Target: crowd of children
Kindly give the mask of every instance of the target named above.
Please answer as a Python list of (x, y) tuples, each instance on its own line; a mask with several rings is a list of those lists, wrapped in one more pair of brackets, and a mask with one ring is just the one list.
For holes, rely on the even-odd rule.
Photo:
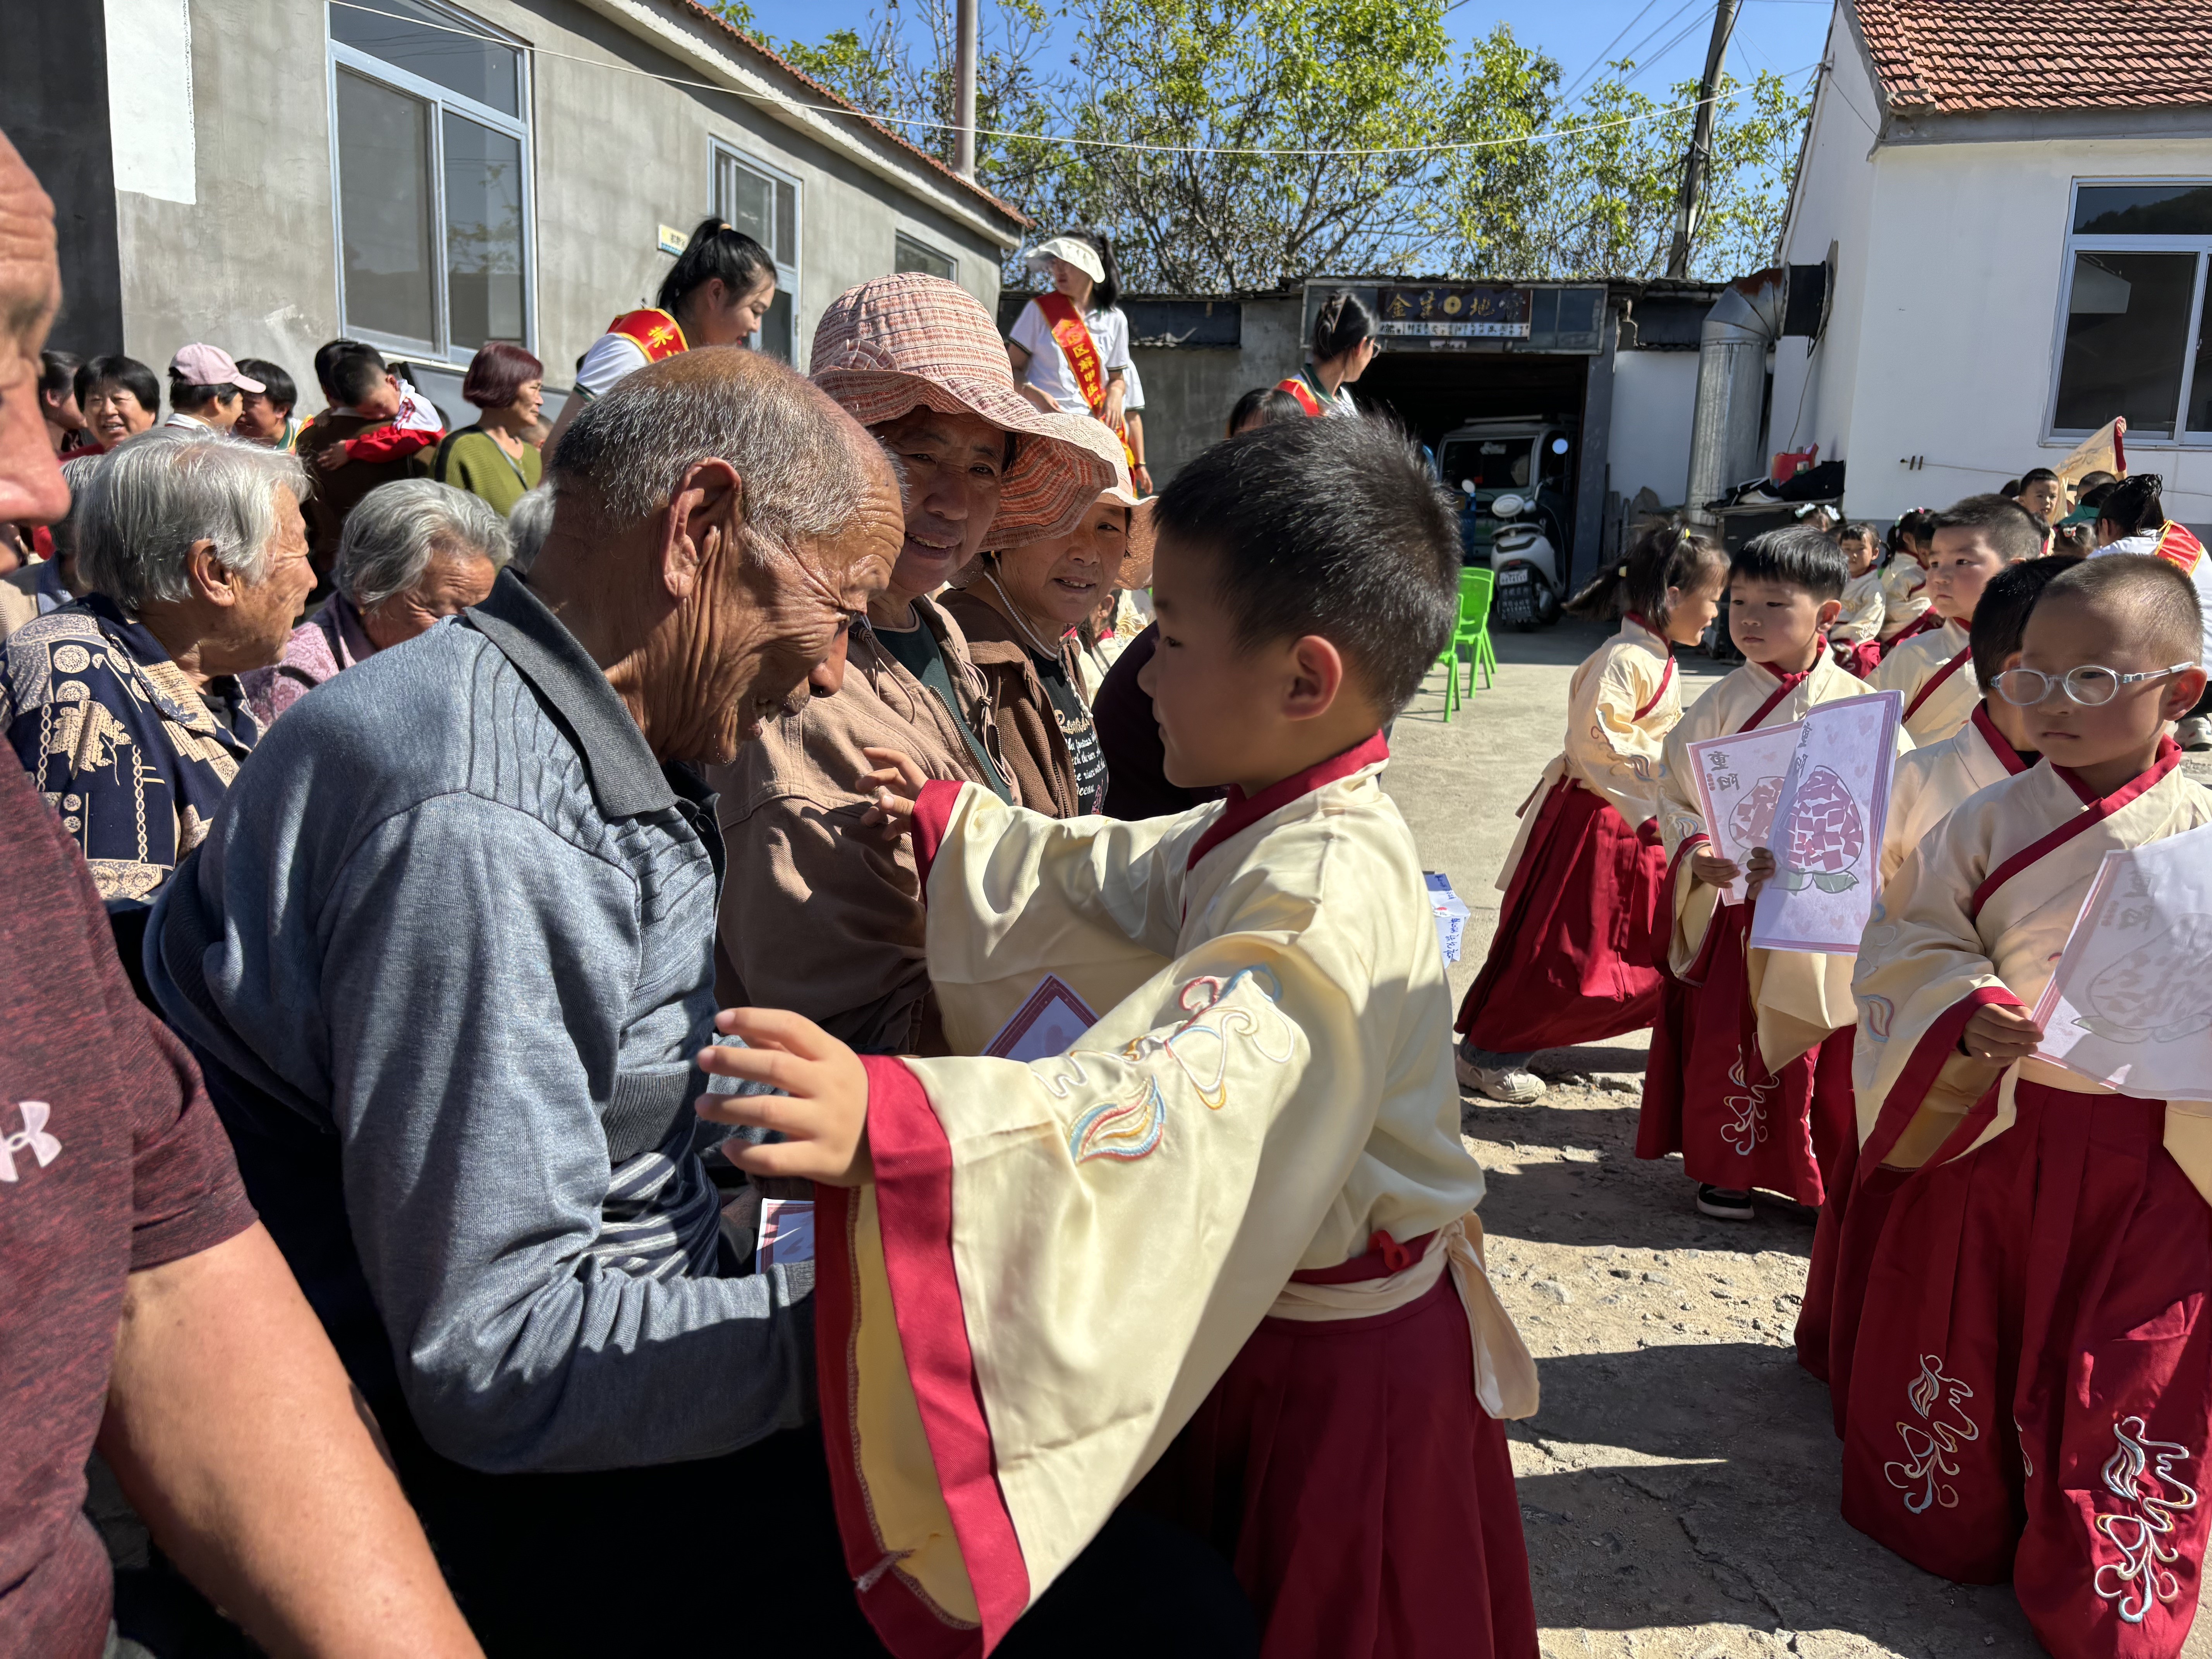
[[(2121, 1093), (2035, 1055), (2043, 1034), (2032, 1018), (2105, 855), (2212, 823), (2212, 795), (2179, 770), (2182, 744), (2205, 742), (2208, 562), (2195, 536), (2163, 516), (2156, 477), (2092, 481), (2084, 538), (2064, 533), (2063, 481), (2032, 473), (2014, 490), (1904, 516), (1887, 540), (1865, 526), (1772, 530), (1727, 557), (1680, 527), (1650, 526), (1581, 602), (1623, 623), (1574, 677), (1565, 750), (1540, 779), (1505, 870), (1499, 931), (1458, 1019), (1461, 1081), (1492, 1098), (1524, 1103), (1541, 1094), (1530, 1050), (1652, 1028), (1638, 1155), (1680, 1154), (1704, 1214), (1750, 1219), (1757, 1189), (1820, 1210), (1796, 1340), (1801, 1364), (1830, 1384), (1849, 1522), (1923, 1569), (1962, 1582), (2011, 1582), (2039, 1640), (2059, 1656), (2175, 1656), (2193, 1620), (2208, 1522), (2201, 1462), (2212, 1440), (2212, 1109)], [(1753, 946), (1752, 906), (1776, 866), (1765, 847), (1738, 865), (1716, 854), (1694, 784), (1689, 744), (1802, 720), (1814, 707), (1874, 690), (1899, 692), (1902, 715), (1871, 917), (1855, 955)], [(1696, 638), (1724, 579), (1729, 632), (1745, 662), (1681, 712), (1670, 646)]]

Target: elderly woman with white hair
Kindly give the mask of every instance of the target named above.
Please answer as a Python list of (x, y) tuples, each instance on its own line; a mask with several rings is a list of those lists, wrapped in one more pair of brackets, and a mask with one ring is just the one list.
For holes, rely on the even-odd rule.
[(117, 447), (94, 471), (73, 516), (78, 575), (87, 596), (26, 623), (7, 639), (0, 662), (0, 721), (15, 753), (82, 850), (109, 910), (142, 908), (201, 838), (259, 732), (235, 677), (275, 662), (313, 580), (300, 506), (310, 483), (296, 459), (214, 433), (143, 434)]
[(293, 630), (278, 664), (243, 677), (242, 684), (253, 713), (264, 726), (316, 687), (376, 652), (403, 642), (486, 599), (510, 555), (507, 523), (484, 500), (467, 491), (421, 478), (389, 483), (369, 493), (348, 517), (332, 574), (336, 590), (314, 615)]

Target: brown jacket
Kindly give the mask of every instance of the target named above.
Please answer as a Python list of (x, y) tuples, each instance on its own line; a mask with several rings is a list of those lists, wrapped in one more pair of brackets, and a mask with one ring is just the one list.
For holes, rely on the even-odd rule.
[(366, 495), (382, 483), (426, 474), (427, 459), (420, 453), (386, 461), (349, 461), (335, 470), (325, 471), (316, 462), (321, 451), (387, 424), (389, 421), (365, 417), (347, 410), (318, 416), (299, 435), (295, 453), (308, 468), (313, 488), (305, 506), (312, 559), (318, 575), (327, 576), (337, 556), (345, 518)]
[[(707, 769), (728, 852), (719, 921), (721, 1001), (792, 1009), (864, 1053), (943, 1053), (926, 965), (923, 907), (909, 844), (890, 845), (860, 823), (868, 804), (854, 781), (871, 768), (864, 746), (902, 750), (933, 778), (988, 784), (951, 709), (879, 646), (871, 631), (854, 630), (842, 690), (769, 725), (727, 765)], [(989, 754), (1000, 753), (983, 685), (957, 624), (927, 599), (916, 609), (937, 634), (965, 713)]]
[[(1018, 804), (1060, 819), (1079, 816), (1080, 807), (1073, 763), (1051, 702), (1033, 665), (1030, 650), (1009, 619), (971, 591), (954, 590), (945, 594), (943, 605), (966, 633), (969, 653), (988, 687), (990, 705), (1018, 790)], [(1062, 641), (1061, 653), (1073, 683), (1078, 684), (1067, 641)]]

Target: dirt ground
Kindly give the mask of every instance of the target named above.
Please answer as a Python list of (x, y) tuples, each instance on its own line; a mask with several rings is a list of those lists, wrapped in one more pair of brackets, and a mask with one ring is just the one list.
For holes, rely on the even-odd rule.
[[(1540, 1103), (1514, 1109), (1471, 1097), (1464, 1103), (1464, 1135), (1490, 1178), (1483, 1218), (1493, 1278), (1540, 1365), (1543, 1407), (1510, 1429), (1546, 1658), (1716, 1659), (1790, 1653), (1811, 1659), (1863, 1656), (2032, 1656), (2040, 1652), (2008, 1587), (1959, 1587), (1917, 1570), (1846, 1525), (1839, 1514), (1839, 1462), (1826, 1388), (1797, 1367), (1790, 1340), (1813, 1235), (1813, 1215), (1768, 1199), (1752, 1224), (1717, 1223), (1697, 1215), (1679, 1159), (1641, 1163), (1632, 1154), (1645, 1046), (1640, 1033), (1614, 1047), (1550, 1050), (1534, 1065), (1555, 1081)], [(1492, 885), (1514, 830), (1514, 811), (1561, 739), (1569, 674), (1605, 631), (1570, 623), (1542, 635), (1498, 636), (1501, 676), (1444, 723), (1440, 673), (1394, 729), (1388, 784), (1413, 826), (1427, 867), (1446, 871), (1472, 913), (1453, 988), (1463, 991), (1486, 951), (1500, 896)], [(2199, 1620), (2186, 1659), (2212, 1659), (2212, 1621)], [(1718, 674), (1689, 657), (1686, 702)]]

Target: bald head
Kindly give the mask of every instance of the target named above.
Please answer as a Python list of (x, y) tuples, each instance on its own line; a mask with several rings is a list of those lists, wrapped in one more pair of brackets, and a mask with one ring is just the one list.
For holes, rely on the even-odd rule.
[(2198, 662), (2203, 638), (2200, 604), (2191, 579), (2172, 562), (2152, 556), (2112, 554), (2084, 560), (2051, 581), (2035, 607), (2039, 613), (2048, 608), (2073, 607), (2110, 623), (2115, 634), (2156, 666)]
[(60, 296), (52, 204), (5, 135), (0, 135), (0, 520), (44, 525), (64, 514), (69, 499), (45, 430), (38, 392), (41, 365), (39, 357)]

